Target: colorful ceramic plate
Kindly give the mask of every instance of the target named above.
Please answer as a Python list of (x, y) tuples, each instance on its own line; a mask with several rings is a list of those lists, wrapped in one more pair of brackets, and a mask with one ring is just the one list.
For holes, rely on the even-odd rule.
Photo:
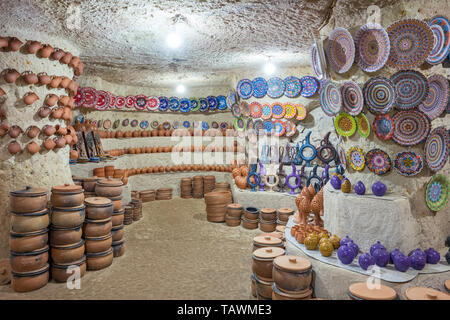
[(213, 96), (208, 96), (207, 98), (209, 110), (216, 110), (218, 106), (218, 102), (217, 97)]
[(364, 153), (362, 149), (358, 147), (351, 147), (347, 152), (347, 160), (350, 164), (353, 169), (357, 171), (361, 171), (364, 169), (365, 165), (365, 157)]
[(426, 141), (424, 150), (425, 158), (427, 165), (431, 170), (436, 172), (442, 169), (447, 162), (448, 157), (449, 153), (449, 138), (448, 132), (444, 126), (436, 128), (432, 130)]
[(118, 109), (123, 109), (125, 107), (126, 101), (125, 102), (125, 97), (121, 96), (117, 96), (116, 99), (115, 107)]
[(442, 63), (448, 55), (450, 51), (450, 24), (447, 18), (443, 16), (434, 16), (428, 23), (433, 32), (435, 41), (432, 49), (429, 55), (426, 60), (428, 63), (433, 65)]
[(265, 131), (267, 132), (265, 133), (269, 135), (273, 133), (275, 129), (274, 122), (271, 121), (271, 120), (267, 120), (263, 122)]
[(367, 166), (369, 170), (378, 175), (383, 175), (390, 171), (391, 169), (391, 160), (388, 154), (380, 149), (373, 149), (366, 153), (366, 166)]
[(433, 211), (439, 211), (445, 209), (448, 202), (449, 186), (449, 182), (446, 176), (441, 174), (436, 174), (438, 175), (433, 176), (429, 182), (426, 189), (426, 202), (428, 207)]
[(143, 129), (144, 129), (148, 128), (149, 124), (150, 123), (146, 120), (144, 120), (140, 122), (140, 128)]
[(363, 89), (364, 99), (369, 111), (374, 114), (385, 114), (391, 110), (395, 101), (395, 90), (391, 82), (387, 78), (381, 77), (375, 77), (366, 82)]
[(94, 108), (101, 111), (105, 110), (109, 107), (110, 99), (111, 96), (110, 93), (103, 90), (97, 90), (96, 93), (96, 103)]
[(340, 165), (344, 170), (345, 171), (347, 170), (347, 166), (346, 155), (345, 150), (340, 146), (338, 146), (337, 148), (338, 156), (339, 154)]
[(108, 108), (113, 109), (115, 108), (116, 98), (116, 96), (111, 94), (111, 96), (109, 106)]
[(258, 134), (264, 130), (265, 130), (264, 124), (262, 120), (260, 119), (258, 119), (254, 121), (254, 128)]
[(433, 120), (440, 116), (445, 109), (449, 101), (449, 96), (450, 92), (449, 83), (447, 79), (443, 76), (439, 74), (435, 74), (428, 78), (429, 91), (427, 96), (423, 102), (419, 106), (419, 110), (426, 114), (431, 120)]
[(139, 121), (135, 119), (133, 120), (132, 120), (130, 124), (131, 126), (132, 127), (136, 127), (139, 123)]
[(242, 115), (242, 111), (240, 106), (236, 103), (237, 104), (232, 105), (231, 110), (232, 113), (235, 118), (240, 118)]
[(159, 110), (162, 111), (167, 111), (169, 108), (169, 101), (167, 97), (159, 97)]
[(296, 106), (290, 103), (285, 103), (284, 105), (285, 113), (284, 118), (287, 119), (293, 119), (295, 118), (297, 114), (297, 110)]
[(111, 128), (111, 120), (108, 119), (103, 122), (103, 127), (104, 129), (108, 129)]
[(261, 118), (265, 120), (267, 120), (271, 118), (272, 116), (272, 110), (271, 105), (267, 104), (263, 104), (262, 107), (262, 111)]
[(434, 41), (434, 36), (430, 27), (423, 21), (416, 19), (404, 19), (391, 24), (387, 29), (391, 45), (389, 57), (387, 61), (387, 65), (399, 69), (411, 69), (420, 66), (426, 59), (429, 55), (433, 47)]
[(97, 98), (97, 92), (94, 88), (90, 87), (83, 87), (85, 88), (81, 88), (80, 90), (83, 96), (83, 101), (84, 99), (83, 106), (86, 108), (93, 108), (96, 106)]
[(222, 130), (226, 130), (228, 127), (228, 126), (227, 122), (222, 122), (220, 123), (220, 127)]
[(346, 113), (341, 113), (335, 118), (334, 123), (337, 133), (342, 136), (348, 137), (353, 135), (356, 131), (357, 127), (355, 119), (350, 115)]
[(268, 87), (267, 95), (272, 98), (277, 99), (275, 98), (279, 98), (284, 95), (285, 89), (285, 85), (284, 80), (278, 77), (274, 77), (270, 79), (267, 81)]
[(187, 121), (183, 121), (183, 127), (186, 128), (190, 128), (191, 124), (190, 122), (186, 120)]
[(191, 109), (190, 100), (186, 98), (182, 98), (181, 100), (180, 98), (180, 111), (185, 113), (190, 111)]
[(327, 50), (327, 54), (328, 60), (333, 70), (338, 73), (344, 73), (348, 71), (351, 67), (354, 61), (355, 55), (355, 46), (354, 41), (349, 31), (343, 28), (338, 27), (333, 30), (330, 35), (328, 41)]
[[(174, 120), (172, 124), (172, 128), (174, 129), (178, 129), (180, 126), (180, 121), (176, 120)], [(153, 128), (153, 125), (152, 126)]]
[(400, 71), (395, 74), (390, 78), (391, 82), (395, 89), (395, 96), (396, 96), (394, 104), (395, 107), (400, 110), (406, 110), (413, 109), (424, 101), (427, 96), (429, 89), (428, 81), (426, 77), (421, 73), (417, 71), (413, 70), (406, 70), (404, 71)]
[(202, 130), (205, 131), (209, 129), (209, 124), (207, 122), (203, 121), (201, 124)]
[(302, 105), (301, 104), (297, 104), (296, 107), (296, 119), (299, 120), (304, 120), (306, 118), (307, 114), (306, 108)]
[(262, 98), (266, 95), (268, 90), (268, 86), (267, 82), (264, 78), (260, 77), (256, 77), (252, 82), (253, 90), (253, 96), (256, 98)]
[(129, 119), (124, 119), (122, 122), (122, 126), (124, 127), (128, 126), (129, 122)]
[(167, 121), (165, 121), (164, 123), (163, 121), (162, 127), (163, 125), (163, 129), (168, 130), (171, 128), (171, 124)]
[(237, 92), (242, 99), (248, 99), (252, 96), (253, 92), (253, 84), (251, 80), (247, 79), (243, 79), (239, 81), (237, 85)]
[(146, 108), (151, 111), (155, 111), (159, 109), (159, 106), (160, 102), (158, 97), (154, 96), (148, 96), (147, 99), (147, 103)]
[(199, 100), (200, 106), (199, 111), (204, 112), (208, 110), (208, 108), (209, 108), (207, 99), (203, 98), (200, 98)]
[(291, 121), (286, 121), (284, 125), (285, 127), (285, 133), (286, 137), (291, 137), (295, 135), (297, 131), (297, 129), (296, 124)]
[(300, 81), (301, 80), (296, 77), (292, 76), (290, 76), (284, 79), (285, 88), (285, 90), (284, 94), (289, 98), (294, 98), (298, 96), (301, 92), (302, 91), (302, 87)]
[(342, 99), (341, 92), (337, 84), (336, 84), (331, 81), (327, 81), (324, 85), (320, 90), (320, 99), (321, 107), (324, 113), (329, 116), (333, 116), (337, 115), (340, 111), (342, 106)]
[(199, 110), (200, 108), (200, 104), (198, 99), (192, 98), (190, 100), (191, 108), (191, 112), (195, 112)]
[(251, 114), (251, 108), (249, 104), (245, 101), (243, 101), (240, 103), (240, 107), (242, 115), (242, 116), (247, 117), (249, 117)]
[(389, 115), (385, 114), (386, 115), (377, 115), (374, 120), (372, 125), (376, 136), (381, 140), (385, 141), (391, 138), (394, 133), (395, 127), (394, 121), (393, 120)]
[(227, 104), (228, 106), (232, 106), (233, 104), (237, 103), (237, 99), (236, 92), (234, 90), (230, 90), (230, 91), (227, 96)]
[(225, 96), (221, 95), (219, 96), (217, 96), (218, 106), (217, 108), (220, 110), (226, 110), (227, 108), (227, 100)]
[(394, 167), (396, 171), (400, 174), (404, 176), (414, 176), (421, 172), (423, 168), (423, 164), (422, 157), (418, 154), (408, 151), (398, 152), (394, 161)]
[(360, 136), (364, 138), (367, 138), (370, 134), (370, 124), (367, 118), (364, 114), (363, 115), (362, 113), (355, 117), (355, 118), (357, 125), (357, 130)]
[(311, 76), (305, 76), (300, 79), (301, 87), (302, 87), (301, 91), (301, 95), (304, 97), (311, 97), (316, 94), (319, 89), (319, 83), (317, 79)]
[(342, 102), (344, 111), (354, 116), (358, 115), (362, 111), (364, 104), (364, 99), (362, 91), (359, 86), (355, 82), (351, 81), (347, 81), (342, 84), (341, 88)]
[(285, 128), (282, 121), (280, 120), (275, 120), (274, 123), (274, 135), (278, 137), (280, 137), (284, 135), (285, 133)]
[(136, 95), (135, 98), (135, 105), (134, 105), (137, 110), (145, 110), (147, 105), (147, 97), (144, 95)]
[(250, 113), (252, 118), (260, 118), (262, 114), (262, 107), (260, 103), (256, 102), (252, 102), (250, 105)]
[(83, 90), (85, 88), (78, 88), (76, 95), (74, 97), (74, 101), (75, 107), (82, 107), (84, 104), (85, 100)]
[(276, 102), (271, 105), (272, 113), (272, 117), (275, 119), (280, 119), (284, 117), (285, 113), (285, 111), (284, 104)]
[(423, 113), (419, 111), (415, 110), (409, 110), (407, 111), (401, 111), (396, 113), (392, 118), (394, 122), (395, 126), (394, 133), (392, 137), (395, 142), (401, 145), (406, 146), (410, 146), (418, 144), (424, 141), (428, 135), (431, 127), (431, 123), (428, 117)]
[(169, 109), (172, 111), (178, 111), (179, 109), (180, 103), (177, 97), (171, 97), (169, 100)]
[(156, 121), (152, 121), (151, 126), (153, 129), (157, 129), (159, 125), (159, 122), (155, 120)]
[(215, 121), (214, 120), (211, 124), (211, 127), (215, 129), (218, 129), (219, 127), (219, 123)]
[(242, 118), (236, 118), (234, 121), (234, 126), (235, 130), (240, 131), (244, 131), (246, 126), (245, 123), (244, 119)]
[(369, 23), (362, 26), (355, 35), (355, 61), (362, 70), (368, 72), (375, 72), (382, 68), (388, 60), (390, 51), (390, 42), (388, 34), (381, 25), (374, 23)]
[(325, 77), (325, 75), (322, 68), (321, 61), (318, 50), (316, 44), (313, 44), (311, 48), (311, 66), (313, 70), (313, 71), (317, 78), (321, 79)]
[(125, 107), (127, 108), (131, 108), (135, 107), (135, 100), (136, 100), (134, 96), (127, 96), (125, 99)]

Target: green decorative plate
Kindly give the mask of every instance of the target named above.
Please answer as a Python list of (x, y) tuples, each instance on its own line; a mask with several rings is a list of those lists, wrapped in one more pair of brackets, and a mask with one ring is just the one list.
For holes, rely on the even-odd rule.
[(349, 114), (345, 113), (341, 113), (335, 118), (334, 123), (335, 127), (338, 134), (345, 137), (349, 137), (353, 135), (356, 131), (357, 127), (355, 119)]
[(200, 104), (199, 100), (195, 98), (192, 98), (190, 99), (191, 107), (190, 111), (193, 112), (198, 111), (200, 108)]
[(359, 134), (361, 137), (366, 138), (370, 135), (370, 124), (367, 118), (364, 114), (361, 113), (355, 117), (356, 119), (355, 118), (357, 125), (357, 130)]
[(428, 207), (433, 211), (438, 211), (443, 210), (446, 206), (448, 202), (449, 182), (446, 176), (441, 174), (436, 174), (438, 175), (433, 176), (427, 185), (425, 199)]
[(240, 131), (244, 131), (246, 126), (245, 121), (242, 117), (238, 118), (235, 118), (234, 122), (234, 126), (235, 130)]

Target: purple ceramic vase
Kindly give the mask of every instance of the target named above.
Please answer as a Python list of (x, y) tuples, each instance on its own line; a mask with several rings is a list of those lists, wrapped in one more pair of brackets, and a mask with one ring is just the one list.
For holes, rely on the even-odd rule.
[(426, 250), (425, 249), (426, 257), (426, 262), (430, 264), (437, 264), (440, 260), (441, 257), (440, 256), (439, 252), (437, 252), (434, 248), (430, 248)]
[(347, 265), (352, 263), (352, 262), (354, 258), (354, 252), (352, 248), (347, 245), (342, 245), (344, 246), (340, 246), (337, 253), (339, 259), (342, 263)]
[(377, 249), (382, 249), (386, 250), (386, 248), (382, 245), (381, 245), (380, 241), (378, 241), (370, 247), (370, 251), (369, 249), (371, 255), (373, 256), (373, 252)]
[(342, 182), (340, 178), (338, 176), (334, 175), (331, 179), (330, 182), (334, 189), (339, 190), (341, 189), (341, 186)]
[(375, 260), (373, 256), (372, 256), (368, 253), (365, 253), (361, 254), (358, 260), (359, 264), (362, 269), (366, 270), (371, 266), (375, 264)]
[(355, 184), (354, 189), (356, 194), (360, 195), (364, 195), (366, 190), (365, 186), (362, 181), (359, 181)]
[(340, 246), (341, 246), (345, 245), (351, 241), (353, 241), (347, 234), (345, 237), (340, 240)]
[(372, 185), (372, 192), (377, 196), (381, 196), (385, 195), (387, 188), (385, 184), (379, 181)]
[(393, 262), (396, 270), (400, 271), (401, 272), (406, 272), (410, 266), (410, 261), (408, 257), (404, 254), (400, 252), (393, 256)]
[(380, 267), (386, 267), (389, 261), (389, 254), (386, 249), (382, 248), (379, 248), (374, 250), (372, 256), (374, 257), (376, 265)]

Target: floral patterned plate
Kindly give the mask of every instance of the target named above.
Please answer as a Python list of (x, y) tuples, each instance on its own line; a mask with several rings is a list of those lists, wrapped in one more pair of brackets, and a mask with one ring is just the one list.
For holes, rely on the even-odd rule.
[(381, 140), (385, 141), (391, 138), (393, 134), (395, 129), (395, 125), (393, 120), (389, 115), (385, 114), (381, 114), (376, 116), (373, 122), (373, 129), (375, 133), (376, 136)]
[(299, 120), (304, 120), (306, 118), (307, 114), (306, 108), (302, 105), (301, 104), (297, 104), (296, 107), (296, 119)]
[(351, 147), (347, 152), (347, 159), (353, 169), (357, 171), (361, 171), (364, 169), (365, 165), (365, 157), (364, 153), (362, 149), (358, 147)]
[(294, 119), (296, 117), (297, 113), (297, 109), (294, 104), (289, 103), (284, 104), (285, 112), (284, 118), (287, 119)]
[(380, 149), (373, 149), (366, 153), (366, 165), (370, 171), (371, 171), (378, 175), (383, 175), (390, 171), (391, 169), (391, 160), (388, 154)]
[(410, 151), (404, 151), (396, 154), (396, 158), (394, 161), (394, 167), (396, 171), (400, 174), (404, 176), (414, 176), (421, 172), (423, 168), (423, 163), (422, 158), (420, 155)]
[(271, 105), (267, 104), (263, 104), (262, 107), (262, 113), (261, 117), (262, 119), (267, 120), (271, 118), (272, 116), (272, 110)]
[(434, 176), (429, 182), (426, 189), (426, 201), (427, 205), (430, 209), (434, 211), (438, 211), (443, 210), (446, 206), (448, 202), (449, 186), (449, 182), (446, 176), (442, 174), (438, 174)]
[(338, 134), (345, 137), (349, 137), (353, 135), (356, 131), (357, 127), (355, 119), (350, 115), (346, 113), (341, 113), (335, 118), (334, 123), (335, 127)]

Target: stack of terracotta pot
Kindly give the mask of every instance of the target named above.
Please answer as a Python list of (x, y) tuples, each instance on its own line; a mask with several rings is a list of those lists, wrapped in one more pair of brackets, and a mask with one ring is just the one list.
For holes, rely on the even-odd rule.
[(230, 191), (230, 184), (226, 182), (217, 182), (215, 183), (215, 187), (214, 191)]
[(203, 176), (194, 176), (193, 179), (193, 191), (192, 189), (193, 194), (193, 198), (200, 199), (198, 198), (203, 198), (204, 194), (203, 191), (203, 187), (204, 181)]
[(235, 203), (234, 203), (227, 205), (227, 213), (225, 217), (225, 221), (228, 226), (239, 226), (241, 223), (241, 219), (243, 212), (243, 206), (239, 204)]
[(108, 165), (110, 166), (105, 166), (104, 168), (105, 172), (105, 176), (108, 177), (113, 177), (114, 175), (115, 167), (112, 165)]
[(203, 177), (203, 192), (205, 195), (210, 192), (212, 192), (215, 188), (215, 176), (213, 175), (207, 175)]
[(58, 282), (65, 282), (72, 273), (67, 269), (72, 266), (76, 266), (80, 268), (80, 276), (83, 276), (86, 270), (85, 242), (82, 238), (82, 226), (85, 220), (84, 191), (81, 186), (65, 184), (60, 186), (53, 186), (51, 197), (52, 210), (50, 236), (51, 255), (52, 261), (51, 268), (52, 278)]
[(143, 203), (153, 201), (155, 200), (155, 194), (156, 194), (154, 189), (150, 190), (144, 190), (139, 192), (137, 197), (132, 195), (132, 198), (137, 198), (141, 199)]
[(130, 204), (133, 208), (133, 221), (137, 221), (141, 219), (142, 217), (142, 200), (139, 198), (133, 198), (130, 203)]
[(192, 178), (182, 178), (180, 184), (180, 196), (185, 199), (192, 198), (192, 192), (193, 194), (192, 185)]
[(172, 199), (172, 188), (161, 188), (156, 190), (156, 200), (168, 200)]
[(272, 273), (273, 277), (272, 292), (272, 300), (303, 300), (312, 299), (313, 291), (311, 287), (312, 277), (312, 266), (310, 261), (304, 258), (296, 256), (285, 255), (276, 257), (273, 261), (273, 269)]
[(104, 167), (100, 167), (98, 168), (94, 168), (93, 173), (93, 175), (97, 177), (102, 178), (106, 177), (105, 167), (104, 169)]
[(47, 206), (48, 194), (47, 189), (27, 187), (25, 189), (10, 192), (10, 197), (9, 206), (11, 214), (11, 226), (9, 243), (11, 252), (10, 263), (12, 276), (11, 285), (13, 290), (19, 292), (26, 292), (38, 289), (46, 285), (49, 279), (48, 248), (48, 234), (49, 216)]
[(214, 192), (206, 193), (205, 196), (206, 209), (207, 217), (207, 221), (212, 222), (225, 222), (225, 217), (227, 213), (227, 209), (228, 205), (232, 203), (231, 192), (227, 191), (222, 191), (220, 192)]
[(128, 225), (132, 224), (133, 220), (133, 214), (134, 210), (133, 206), (129, 205), (125, 206), (124, 207), (124, 219), (123, 223), (124, 225)]
[(286, 226), (290, 216), (291, 216), (294, 214), (294, 210), (291, 208), (281, 208), (279, 209), (278, 210), (277, 221), (277, 225), (280, 226)]
[(242, 219), (242, 225), (244, 228), (252, 230), (253, 229), (257, 229), (259, 224), (259, 213), (260, 213), (258, 209), (254, 207), (246, 207), (244, 211), (244, 216)]
[(260, 217), (259, 222), (260, 230), (264, 232), (271, 232), (275, 231), (277, 224), (277, 210), (273, 208), (262, 208), (260, 211)]
[[(93, 255), (94, 261), (98, 263), (93, 268), (103, 268), (109, 266), (112, 262), (113, 256), (117, 256), (122, 255), (124, 250), (123, 229), (123, 225), (125, 221), (126, 212), (123, 209), (122, 198), (123, 184), (121, 180), (109, 177), (98, 181), (97, 182), (95, 189), (97, 196), (105, 197), (111, 200), (113, 205), (113, 210), (112, 217), (103, 221), (104, 224), (109, 226), (109, 231), (112, 235), (112, 246), (111, 250), (105, 251), (100, 254)], [(89, 268), (89, 254), (88, 256), (88, 270)], [(113, 227), (113, 221), (116, 222)], [(102, 235), (106, 237), (106, 234)]]

